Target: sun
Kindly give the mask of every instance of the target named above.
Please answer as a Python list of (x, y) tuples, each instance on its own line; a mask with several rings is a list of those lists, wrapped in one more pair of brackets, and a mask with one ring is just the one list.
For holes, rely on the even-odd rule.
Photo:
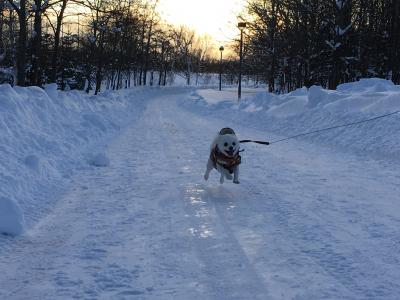
[(201, 35), (207, 34), (214, 40), (215, 44), (220, 44), (222, 45), (232, 40), (237, 37), (238, 31), (236, 27), (237, 17), (243, 10), (245, 6), (246, 0), (166, 0), (160, 0), (158, 7), (158, 11), (167, 22), (176, 25), (184, 25), (194, 30)]

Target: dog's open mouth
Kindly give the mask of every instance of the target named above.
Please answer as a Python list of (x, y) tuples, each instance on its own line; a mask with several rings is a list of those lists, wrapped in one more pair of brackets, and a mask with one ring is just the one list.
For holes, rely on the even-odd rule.
[(233, 156), (235, 152), (234, 150), (225, 150), (226, 154), (230, 155), (228, 156)]

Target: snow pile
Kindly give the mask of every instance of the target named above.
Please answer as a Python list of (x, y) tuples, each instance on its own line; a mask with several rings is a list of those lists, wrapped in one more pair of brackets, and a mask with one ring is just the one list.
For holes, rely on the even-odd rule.
[[(233, 122), (241, 122), (265, 132), (265, 139), (271, 140), (275, 138), (267, 135), (273, 133), (280, 136), (290, 136), (323, 128), (355, 122), (400, 110), (400, 87), (387, 80), (372, 78), (374, 79), (363, 79), (358, 82), (344, 84), (340, 85), (336, 91), (326, 90), (315, 85), (309, 89), (303, 88), (284, 95), (276, 95), (265, 92), (249, 95), (238, 105), (236, 96), (232, 95), (230, 100), (225, 97), (220, 101), (209, 91), (202, 91), (193, 95), (196, 100), (196, 110)], [(301, 138), (365, 155), (381, 157), (385, 156), (392, 159), (400, 159), (400, 113), (390, 117), (349, 127), (341, 128), (316, 134)], [(193, 104), (181, 103), (187, 107), (193, 109)]]
[[(56, 200), (60, 198), (61, 186), (72, 174), (77, 169), (87, 168), (87, 159), (92, 156), (92, 149), (98, 149), (100, 142), (104, 141), (126, 124), (135, 120), (142, 112), (145, 106), (143, 99), (155, 94), (166, 92), (162, 89), (140, 88), (115, 92), (107, 91), (98, 96), (91, 96), (78, 91), (62, 92), (57, 91), (55, 85), (48, 86), (45, 90), (35, 87), (22, 88), (18, 87), (14, 88), (6, 84), (0, 86), (0, 194), (3, 198), (0, 208), (0, 231), (10, 233), (20, 233), (22, 228), (23, 212), (28, 228), (54, 205)], [(94, 156), (93, 160), (94, 164), (104, 166), (110, 164), (106, 156)], [(50, 191), (53, 195), (49, 196)]]
[(18, 204), (14, 201), (8, 198), (0, 197), (0, 233), (12, 235), (18, 235), (23, 232), (24, 224), (24, 219), (22, 211)]

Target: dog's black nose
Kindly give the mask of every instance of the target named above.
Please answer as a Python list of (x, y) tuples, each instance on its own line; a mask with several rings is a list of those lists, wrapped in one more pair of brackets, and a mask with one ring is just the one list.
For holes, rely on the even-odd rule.
[(232, 152), (233, 148), (232, 145), (231, 147), (230, 145), (229, 150), (231, 150)]

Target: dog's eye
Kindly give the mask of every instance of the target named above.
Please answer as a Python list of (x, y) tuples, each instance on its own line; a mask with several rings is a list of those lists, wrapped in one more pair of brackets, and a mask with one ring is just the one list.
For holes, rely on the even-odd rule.
[(236, 144), (237, 143), (233, 142), (232, 145), (235, 146)]
[(224, 143), (224, 146), (227, 147), (228, 145), (228, 143)]

